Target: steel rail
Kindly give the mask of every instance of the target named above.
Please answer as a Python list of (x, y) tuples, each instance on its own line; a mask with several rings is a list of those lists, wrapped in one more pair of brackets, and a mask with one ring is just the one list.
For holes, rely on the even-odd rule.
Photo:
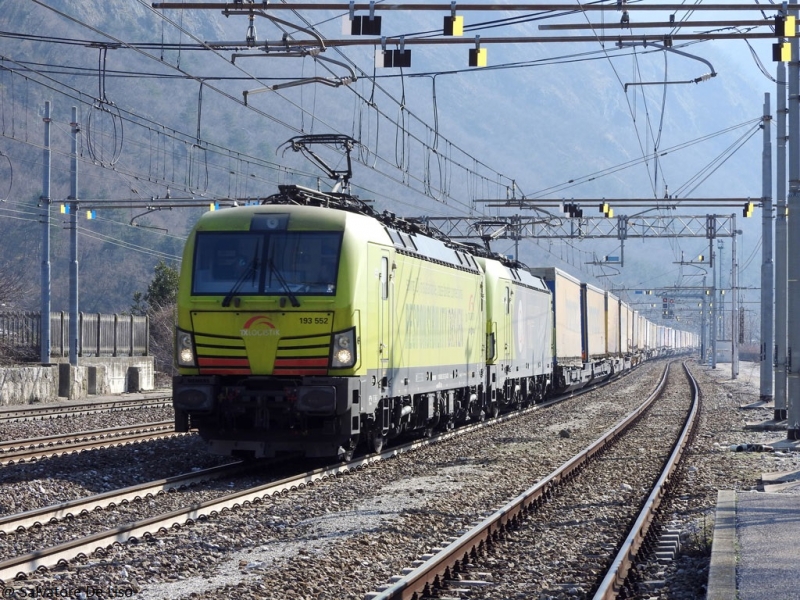
[(388, 456), (399, 454), (398, 450), (391, 450), (378, 456), (374, 455), (358, 459), (344, 465), (319, 469), (300, 475), (269, 483), (159, 515), (131, 523), (0, 562), (0, 584), (32, 571), (52, 567), (60, 563), (107, 547), (114, 544), (120, 544), (137, 537), (149, 537), (182, 524), (190, 524), (200, 519), (216, 515), (223, 512), (259, 503), (266, 497), (290, 492), (351, 470), (359, 469)]
[(121, 433), (148, 428), (156, 428), (163, 429), (174, 425), (174, 420), (167, 421), (148, 422), (102, 429), (84, 431), (72, 433), (11, 440), (0, 442), (0, 456), (6, 453), (24, 449), (60, 446), (77, 443), (88, 440), (101, 439)]
[(32, 449), (0, 455), (0, 465), (8, 465), (29, 460), (54, 457), (63, 455), (74, 454), (89, 450), (126, 445), (143, 441), (162, 439), (168, 437), (191, 435), (191, 434), (178, 433), (173, 430), (152, 431), (136, 433), (131, 435), (121, 435), (113, 438), (83, 442), (74, 445), (52, 446), (54, 447)]
[(629, 572), (635, 561), (663, 498), (667, 493), (674, 473), (692, 437), (698, 422), (699, 406), (699, 387), (685, 363), (682, 365), (692, 390), (692, 407), (684, 425), (683, 429), (674, 446), (671, 454), (659, 478), (613, 562), (592, 599), (597, 600), (615, 600), (621, 592)]
[[(230, 494), (222, 497), (122, 526), (0, 562), (0, 584), (35, 570), (46, 569), (75, 558), (141, 536), (151, 536), (169, 529), (230, 510), (258, 503), (268, 496), (286, 493), (347, 472), (361, 469), (371, 464), (488, 426), (492, 426), (598, 388), (607, 385), (611, 380), (630, 374), (629, 370), (595, 385), (568, 393), (546, 402), (484, 422), (480, 422), (435, 436), (426, 440), (416, 441), (375, 454), (355, 459), (347, 463), (319, 469), (306, 473)], [(30, 511), (31, 519), (42, 521), (43, 517), (35, 515), (35, 511)]]
[(366, 595), (371, 600), (414, 600), (432, 595), (446, 581), (452, 579), (451, 572), (461, 563), (467, 563), (473, 555), (498, 539), (503, 532), (519, 523), (526, 512), (538, 507), (552, 492), (556, 487), (570, 480), (591, 459), (601, 452), (629, 427), (638, 420), (659, 396), (665, 387), (669, 370), (669, 362), (655, 390), (639, 407), (630, 412), (587, 448), (567, 461), (552, 473), (512, 500), (447, 546), (441, 549), (423, 563), (403, 576), (398, 578), (381, 591)]
[[(148, 537), (183, 524), (190, 524), (200, 519), (210, 517), (226, 511), (258, 503), (268, 496), (283, 494), (312, 485), (316, 482), (351, 471), (359, 470), (370, 464), (477, 429), (504, 420), (499, 419), (466, 427), (426, 440), (412, 442), (403, 446), (387, 450), (378, 455), (371, 455), (356, 459), (348, 463), (322, 468), (302, 474), (230, 494), (211, 500), (77, 539), (0, 562), (0, 584), (21, 576), (28, 572), (52, 567), (69, 560), (141, 536)], [(521, 414), (537, 408), (535, 407), (515, 414)]]
[(20, 513), (0, 517), (0, 533), (6, 534), (36, 526), (59, 521), (66, 518), (132, 501), (137, 499), (151, 497), (170, 490), (188, 487), (195, 484), (241, 473), (251, 470), (255, 467), (239, 462), (209, 468), (114, 490)]
[(0, 421), (15, 421), (36, 420), (66, 416), (75, 416), (105, 412), (111, 412), (115, 410), (126, 410), (150, 407), (154, 405), (171, 405), (172, 396), (159, 396), (157, 397), (90, 402), (70, 404), (61, 404), (53, 406), (38, 406), (34, 407), (28, 406), (23, 407), (17, 406), (0, 408)]

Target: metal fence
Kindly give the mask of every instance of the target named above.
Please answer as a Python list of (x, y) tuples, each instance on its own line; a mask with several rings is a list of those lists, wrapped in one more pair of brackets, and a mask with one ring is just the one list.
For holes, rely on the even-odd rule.
[[(123, 315), (111, 315), (79, 313), (78, 342), (78, 354), (85, 357), (96, 356), (149, 356), (149, 321), (147, 316)], [(0, 346), (17, 351), (29, 349), (38, 353), (41, 342), (41, 313), (32, 311), (23, 312), (0, 312)], [(64, 312), (50, 312), (51, 342), (51, 357), (69, 357), (69, 314)]]

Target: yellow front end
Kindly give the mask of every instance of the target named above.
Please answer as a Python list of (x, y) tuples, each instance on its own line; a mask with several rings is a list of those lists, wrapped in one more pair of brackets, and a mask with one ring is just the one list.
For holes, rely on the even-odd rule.
[(179, 375), (172, 384), (178, 432), (196, 428), (215, 453), (263, 458), (288, 451), (310, 457), (348, 455), (360, 441), (377, 450), (387, 439), (406, 433), (449, 427), (456, 421), (481, 417), (486, 411), (485, 317), (483, 274), (474, 257), (440, 240), (397, 229), (379, 219), (356, 212), (291, 204), (269, 205), (231, 209), (203, 216), (188, 240), (181, 273), (176, 340)]
[(180, 375), (174, 378), (173, 393), (177, 431), (196, 427), (215, 453), (259, 457), (298, 451), (310, 456), (328, 456), (347, 451), (352, 438), (359, 433), (358, 413), (351, 417), (353, 401), (359, 394), (358, 372), (360, 368), (360, 311), (354, 308), (359, 266), (348, 258), (357, 253), (358, 240), (346, 231), (347, 213), (316, 207), (269, 205), (236, 208), (204, 214), (190, 236), (184, 252), (179, 291), (176, 337), (176, 358)]

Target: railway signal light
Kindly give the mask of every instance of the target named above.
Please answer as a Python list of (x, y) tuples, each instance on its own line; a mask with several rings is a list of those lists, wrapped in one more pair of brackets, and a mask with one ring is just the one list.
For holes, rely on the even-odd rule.
[(368, 16), (356, 16), (353, 3), (351, 3), (349, 14), (343, 17), (342, 33), (346, 35), (381, 35), (381, 16), (375, 16), (374, 3), (370, 5), (370, 12)]
[(370, 16), (372, 17), (362, 16), (355, 16), (350, 23), (350, 35), (381, 35), (381, 16)]
[(754, 203), (752, 202), (748, 202), (744, 204), (743, 213), (743, 217), (748, 218), (752, 216), (754, 209)]
[(464, 21), (463, 16), (452, 15), (443, 17), (443, 35), (457, 37), (463, 36)]
[(772, 46), (772, 56), (773, 62), (791, 62), (791, 44), (788, 42), (784, 42), (782, 43), (774, 43)]
[(567, 214), (572, 218), (583, 218), (583, 212), (579, 204), (575, 203), (564, 203), (562, 211)]
[(381, 38), (381, 48), (376, 48), (375, 55), (375, 64), (376, 68), (411, 68), (411, 50), (405, 48), (405, 36), (400, 36), (398, 45), (400, 49), (387, 49), (385, 37)]
[(487, 48), (476, 48), (474, 49), (470, 49), (469, 52), (468, 65), (471, 67), (483, 67), (487, 66)]
[(385, 50), (378, 49), (376, 52), (376, 58), (375, 63), (377, 68), (409, 68), (411, 65), (411, 50), (407, 49), (399, 50), (397, 49), (393, 50), (389, 49)]
[(606, 218), (613, 218), (614, 212), (613, 210), (607, 202), (604, 202), (599, 205), (599, 209), (601, 213), (603, 213)]
[(473, 67), (485, 67), (487, 64), (487, 52), (486, 48), (481, 48), (480, 43), (480, 36), (476, 36), (475, 41), (475, 48), (469, 50), (468, 66)]
[(778, 37), (796, 37), (796, 18), (793, 16), (784, 16), (780, 15), (775, 17), (775, 35)]

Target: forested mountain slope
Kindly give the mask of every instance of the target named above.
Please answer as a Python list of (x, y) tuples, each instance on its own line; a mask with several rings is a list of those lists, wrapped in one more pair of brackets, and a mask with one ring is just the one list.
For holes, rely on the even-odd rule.
[[(0, 15), (0, 118), (0, 176), (2, 261), (30, 275), (31, 294), (19, 304), (37, 307), (41, 232), (37, 203), (42, 193), (43, 101), (52, 102), (53, 307), (67, 309), (68, 231), (58, 205), (70, 195), (69, 163), (71, 107), (76, 105), (81, 126), (78, 197), (83, 205), (118, 202), (119, 209), (97, 208), (95, 221), (80, 216), (81, 309), (87, 312), (121, 312), (130, 306), (133, 292), (145, 290), (159, 259), (178, 264), (184, 234), (215, 199), (265, 197), (285, 182), (330, 188), (324, 174), (284, 142), (301, 134), (334, 133), (352, 136), (360, 143), (353, 152), (353, 193), (376, 200), (376, 206), (403, 215), (507, 215), (533, 212), (489, 207), (480, 200), (528, 197), (571, 198), (756, 197), (761, 196), (761, 136), (758, 129), (764, 92), (776, 88), (759, 70), (743, 41), (684, 45), (680, 50), (702, 60), (648, 46), (620, 49), (609, 43), (539, 44), (493, 44), (488, 46), (489, 68), (467, 69), (468, 45), (412, 46), (412, 69), (375, 69), (373, 47), (329, 48), (319, 58), (283, 56), (276, 46), (270, 52), (221, 50), (202, 43), (245, 39), (247, 16), (223, 16), (219, 11), (153, 10), (149, 3), (126, 0), (92, 3), (73, 0), (6, 2)], [(622, 254), (618, 241), (526, 240), (520, 244), (521, 259), (531, 265), (550, 264), (585, 270), (602, 284), (628, 288), (667, 286), (680, 281), (679, 257), (707, 253), (707, 240), (628, 240), (624, 269), (592, 266), (598, 256)], [(440, 29), (442, 13), (399, 12), (383, 15), (384, 36)], [(740, 222), (744, 284), (758, 286), (758, 249), (760, 218)], [(341, 39), (341, 14), (280, 11), (278, 16), (308, 30), (313, 24), (325, 39)], [(546, 14), (504, 27), (469, 31), (465, 37), (538, 36), (538, 24), (557, 21)], [(256, 17), (257, 40), (308, 39), (310, 34)], [(465, 14), (467, 24), (507, 18), (508, 12)], [(167, 200), (190, 206), (150, 212), (146, 200)], [(341, 151), (322, 148), (323, 157), (337, 170), (345, 165)], [(313, 78), (318, 82), (265, 91), (265, 87)], [(513, 241), (497, 240), (492, 249), (512, 254)], [(768, 61), (768, 44), (761, 44), (755, 54)], [(698, 83), (692, 82), (712, 69), (717, 76)], [(725, 215), (741, 210), (728, 207), (715, 211)], [(694, 207), (683, 214), (710, 212)], [(585, 214), (599, 215), (593, 203)]]

